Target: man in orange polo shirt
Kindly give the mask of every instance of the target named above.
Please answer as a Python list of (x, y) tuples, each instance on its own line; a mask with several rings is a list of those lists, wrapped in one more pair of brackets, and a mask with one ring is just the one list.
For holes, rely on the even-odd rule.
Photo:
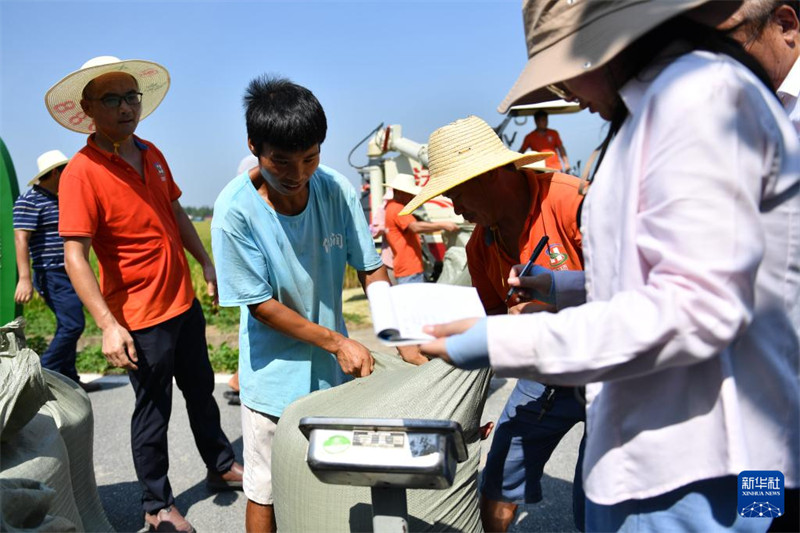
[(458, 231), (458, 226), (453, 222), (428, 222), (417, 220), (412, 214), (400, 215), (403, 206), (411, 200), (419, 191), (420, 187), (415, 185), (413, 176), (406, 174), (398, 174), (389, 185), (393, 190), (393, 198), (387, 202), (385, 210), (385, 234), (393, 254), (393, 263), (394, 275), (398, 284), (424, 282), (422, 252), (419, 234), (440, 231)]
[[(553, 281), (544, 293), (534, 293), (538, 301), (522, 302), (516, 295), (507, 301), (509, 272), (516, 265), (527, 262), (543, 235), (549, 238), (546, 248), (535, 260), (536, 273), (575, 272), (582, 283), (583, 257), (577, 218), (582, 196), (578, 194), (580, 179), (565, 174), (537, 171), (524, 166), (546, 159), (548, 153), (519, 154), (506, 148), (489, 125), (477, 117), (471, 116), (438, 129), (431, 135), (428, 147), (430, 180), (402, 212), (408, 212), (437, 195), (444, 194), (452, 200), (456, 213), (477, 224), (466, 246), (468, 270), (488, 315), (558, 309), (579, 303), (569, 301), (567, 292), (558, 292)], [(542, 499), (541, 478), (545, 464), (564, 435), (576, 424), (585, 420), (585, 408), (576, 395), (580, 391), (572, 387), (557, 387), (519, 379), (497, 424), (482, 477), (480, 508), (485, 531), (507, 531), (514, 517), (519, 502), (536, 503)], [(582, 529), (584, 500), (579, 456), (573, 486), (573, 509), (577, 528)]]
[[(142, 490), (146, 524), (151, 530), (194, 531), (191, 525), (174, 506), (174, 498), (168, 478), (167, 432), (171, 409), (173, 376), (183, 393), (195, 442), (208, 470), (206, 484), (212, 490), (241, 488), (242, 468), (235, 460), (231, 444), (220, 427), (220, 412), (213, 397), (214, 375), (208, 359), (203, 312), (195, 297), (184, 247), (201, 263), (210, 295), (216, 296), (215, 269), (192, 224), (177, 200), (181, 194), (160, 151), (152, 144), (133, 135), (139, 121), (157, 108), (169, 86), (169, 74), (161, 65), (147, 61), (125, 60), (105, 56), (92, 59), (54, 85), (44, 98), (49, 112), (58, 123), (79, 133), (91, 133), (84, 148), (75, 155), (62, 174), (59, 190), (59, 232), (64, 239), (66, 270), (78, 295), (103, 332), (102, 351), (112, 365), (127, 369), (137, 399), (130, 428), (134, 464)], [(99, 285), (88, 261), (90, 247), (94, 249), (100, 266)]]
[(540, 152), (549, 151), (554, 153), (545, 160), (545, 165), (552, 169), (560, 169), (568, 173), (571, 169), (565, 148), (558, 132), (548, 128), (548, 113), (542, 110), (538, 110), (534, 115), (534, 120), (537, 127), (525, 137), (519, 151), (520, 153), (524, 153), (529, 150)]

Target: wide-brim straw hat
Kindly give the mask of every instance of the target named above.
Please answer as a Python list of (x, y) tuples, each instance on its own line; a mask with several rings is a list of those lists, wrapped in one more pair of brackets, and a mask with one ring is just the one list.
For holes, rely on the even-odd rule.
[(422, 189), (420, 186), (416, 185), (414, 176), (408, 174), (398, 173), (395, 177), (389, 184), (392, 189), (402, 191), (414, 195), (419, 194)]
[(401, 214), (408, 214), (427, 201), (470, 179), (513, 162), (517, 168), (552, 156), (553, 152), (530, 152), (524, 154), (508, 149), (490, 126), (483, 120), (475, 116), (469, 116), (438, 129), (431, 134), (428, 145), (428, 153), (430, 178), (416, 197), (406, 205)]
[(56, 168), (67, 164), (69, 160), (60, 150), (50, 150), (40, 155), (37, 159), (37, 163), (38, 173), (28, 182), (28, 186), (31, 186), (39, 182), (41, 178)]
[(561, 172), (560, 168), (557, 169), (546, 166), (546, 160), (541, 160), (533, 163), (527, 164), (520, 167), (521, 168), (533, 170), (538, 172), (545, 173)]
[(92, 133), (94, 129), (94, 121), (83, 113), (80, 103), (83, 90), (90, 81), (102, 75), (113, 72), (125, 72), (134, 77), (137, 81), (142, 96), (140, 120), (144, 119), (156, 109), (165, 96), (170, 84), (170, 77), (166, 68), (155, 62), (137, 59), (121, 60), (112, 56), (100, 56), (91, 59), (82, 65), (80, 69), (67, 75), (50, 88), (45, 96), (45, 104), (52, 117), (61, 125), (70, 130), (81, 133)]
[[(615, 1), (575, 0), (525, 0), (523, 4), (523, 15), (529, 59), (518, 79), (498, 108), (499, 112), (504, 113), (513, 105), (531, 104), (554, 99), (546, 86), (570, 79), (603, 66), (638, 38), (670, 19), (705, 4), (711, 0), (619, 0)], [(730, 11), (735, 10), (739, 2), (719, 2), (730, 5)]]

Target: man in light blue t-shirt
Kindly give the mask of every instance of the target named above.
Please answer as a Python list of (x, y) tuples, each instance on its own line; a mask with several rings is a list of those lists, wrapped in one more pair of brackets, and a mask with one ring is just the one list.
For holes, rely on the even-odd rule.
[(235, 177), (216, 199), (211, 229), (221, 305), (241, 307), (239, 376), (245, 463), (244, 490), (247, 497), (246, 531), (275, 531), (270, 468), (272, 439), (278, 418), (289, 403), (310, 392), (335, 386), (353, 377), (370, 375), (374, 362), (368, 348), (348, 338), (342, 314), (342, 285), (347, 263), (356, 269), (363, 287), (375, 281), (388, 281), (388, 275), (375, 248), (354, 187), (340, 174), (320, 164), (320, 147), (325, 138), (327, 126), (324, 110), (310, 91), (285, 79), (261, 77), (251, 81), (245, 96), (248, 145), (260, 165)]

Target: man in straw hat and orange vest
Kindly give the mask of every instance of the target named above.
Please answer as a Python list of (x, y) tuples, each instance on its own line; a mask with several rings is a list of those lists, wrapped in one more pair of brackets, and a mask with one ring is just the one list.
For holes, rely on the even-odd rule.
[(97, 391), (100, 387), (98, 383), (81, 382), (76, 369), (76, 353), (77, 343), (84, 329), (85, 321), (82, 305), (70, 282), (65, 269), (63, 240), (58, 233), (58, 190), (61, 173), (69, 160), (60, 150), (50, 150), (37, 157), (38, 172), (28, 184), (32, 188), (15, 201), (13, 213), (16, 255), (19, 277), (15, 293), (15, 301), (20, 304), (28, 303), (32, 299), (34, 286), (56, 316), (56, 330), (53, 338), (45, 352), (41, 356), (41, 363), (44, 368), (63, 374), (76, 382), (87, 392)]
[(766, 531), (799, 503), (783, 491), (800, 486), (800, 276), (800, 251), (797, 220), (800, 213), (800, 144), (763, 68), (738, 45), (714, 28), (737, 8), (738, 2), (680, 1), (559, 2), (527, 0), (523, 7), (529, 62), (500, 108), (547, 99), (551, 88), (611, 122), (581, 215), (587, 303), (558, 312), (470, 320), (425, 328), (438, 338), (421, 349), (467, 367), (491, 366), (499, 375), (587, 386), (587, 440), (583, 467), (587, 531)]
[[(86, 146), (74, 156), (62, 175), (59, 198), (60, 211), (59, 230), (65, 241), (66, 270), (79, 296), (103, 332), (103, 353), (112, 365), (127, 369), (137, 399), (130, 428), (134, 464), (143, 492), (142, 500), (146, 523), (152, 530), (193, 531), (191, 524), (177, 511), (168, 477), (167, 432), (171, 409), (173, 377), (184, 395), (193, 436), (207, 470), (206, 484), (210, 490), (241, 488), (242, 470), (220, 425), (220, 412), (213, 397), (214, 379), (207, 352), (204, 316), (193, 289), (184, 247), (201, 264), (210, 295), (216, 296), (215, 269), (193, 226), (178, 201), (181, 193), (162, 154), (154, 145), (133, 135), (139, 122), (158, 106), (169, 88), (169, 73), (155, 62), (102, 56), (91, 60), (55, 84), (45, 95), (46, 108), (57, 122), (70, 130), (89, 135)], [(88, 261), (90, 247), (96, 252), (100, 269), (100, 285)]]
[[(488, 315), (560, 309), (574, 304), (570, 296), (577, 291), (582, 297), (583, 259), (577, 216), (583, 197), (579, 192), (580, 179), (535, 164), (551, 156), (551, 152), (518, 153), (506, 148), (490, 126), (478, 117), (470, 116), (438, 129), (430, 137), (428, 147), (430, 179), (402, 212), (407, 213), (441, 193), (452, 199), (456, 213), (477, 225), (466, 246), (467, 262), (472, 280)], [(574, 425), (586, 419), (579, 389), (572, 387), (550, 386), (535, 381), (519, 380), (499, 420), (481, 481), (481, 517), (485, 531), (507, 531), (514, 517), (518, 503), (536, 503), (542, 500), (541, 478), (545, 464), (560, 441)], [(533, 259), (536, 274), (548, 282), (530, 295), (534, 301), (522, 301), (519, 294), (509, 298), (508, 274), (514, 265), (527, 262), (538, 247), (542, 252)], [(584, 500), (578, 467), (574, 482), (575, 524), (581, 529)], [(581, 287), (569, 294), (560, 283), (551, 283), (555, 274), (570, 273)], [(536, 246), (546, 237), (544, 248)]]
[(400, 210), (420, 191), (420, 187), (415, 184), (413, 175), (400, 173), (396, 175), (389, 185), (393, 192), (393, 198), (387, 202), (385, 209), (385, 234), (393, 255), (393, 271), (398, 284), (424, 282), (424, 268), (421, 244), (419, 234), (441, 231), (458, 231), (458, 225), (452, 222), (445, 221), (439, 222), (429, 222), (418, 220), (411, 214), (400, 215)]

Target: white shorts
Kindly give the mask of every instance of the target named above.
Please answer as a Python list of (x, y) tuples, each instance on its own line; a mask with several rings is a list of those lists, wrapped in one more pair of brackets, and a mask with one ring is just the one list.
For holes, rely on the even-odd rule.
[(273, 496), (271, 474), (271, 453), (278, 417), (255, 411), (242, 404), (241, 407), (244, 467), (243, 482), (243, 491), (249, 500), (262, 505), (273, 505)]

